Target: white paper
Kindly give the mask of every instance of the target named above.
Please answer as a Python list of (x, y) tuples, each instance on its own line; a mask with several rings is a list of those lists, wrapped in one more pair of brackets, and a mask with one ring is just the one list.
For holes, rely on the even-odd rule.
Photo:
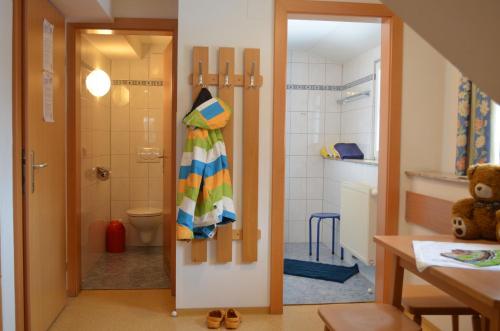
[(43, 118), (45, 122), (54, 122), (53, 109), (53, 74), (47, 71), (43, 71)]
[(500, 250), (500, 245), (481, 244), (469, 243), (438, 242), (434, 241), (413, 241), (413, 245), (417, 269), (421, 272), (431, 266), (450, 267), (455, 268), (496, 271), (500, 271), (500, 266), (479, 267), (468, 263), (457, 261), (448, 257), (441, 256), (441, 253), (446, 253), (455, 250)]
[(43, 70), (46, 71), (53, 72), (53, 39), (54, 27), (48, 20), (44, 19), (43, 24)]

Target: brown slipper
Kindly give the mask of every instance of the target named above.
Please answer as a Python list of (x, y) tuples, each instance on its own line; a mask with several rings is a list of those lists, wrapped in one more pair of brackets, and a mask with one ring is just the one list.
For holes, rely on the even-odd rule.
[(231, 308), (227, 312), (225, 318), (225, 322), (224, 322), (227, 329), (237, 329), (239, 326), (242, 320), (241, 314), (237, 311), (236, 310)]
[(207, 327), (210, 329), (215, 329), (220, 328), (222, 322), (223, 322), (225, 315), (225, 311), (223, 310), (213, 310), (208, 313), (207, 318)]

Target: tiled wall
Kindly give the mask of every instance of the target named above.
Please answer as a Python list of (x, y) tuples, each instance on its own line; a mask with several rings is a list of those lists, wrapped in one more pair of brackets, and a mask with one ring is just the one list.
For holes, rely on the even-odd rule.
[(81, 79), (81, 161), (81, 169), (82, 173), (81, 182), (81, 228), (82, 276), (85, 276), (89, 269), (103, 253), (105, 248), (105, 231), (110, 213), (110, 181), (101, 181), (96, 179), (95, 173), (92, 169), (97, 166), (110, 167), (110, 93), (102, 97), (94, 97), (88, 92), (85, 86), (85, 79), (91, 68), (100, 68), (109, 73), (111, 66), (111, 61), (105, 57), (83, 37), (81, 50), (82, 54)]
[[(111, 66), (111, 78), (113, 82), (111, 93), (111, 166), (112, 170), (111, 191), (111, 218), (120, 219), (125, 223), (127, 234), (127, 245), (142, 245), (137, 232), (128, 221), (126, 210), (130, 208), (141, 207), (149, 207), (162, 208), (163, 192), (163, 162), (160, 158), (156, 163), (148, 163), (138, 162), (138, 149), (144, 147), (159, 147), (161, 152), (163, 148), (163, 89), (161, 85), (163, 78), (163, 50), (153, 51), (141, 60), (113, 60)], [(162, 226), (157, 232), (153, 245), (162, 245)]]
[[(325, 211), (338, 212), (340, 207), (340, 182), (343, 177), (337, 177), (331, 161), (322, 159), (319, 154), (321, 147), (339, 142), (354, 142), (358, 144), (367, 158), (373, 158), (373, 141), (374, 137), (373, 110), (374, 63), (380, 56), (380, 47), (376, 47), (342, 64), (336, 64), (324, 58), (298, 51), (290, 51), (288, 55), (287, 74), (286, 175), (285, 242), (306, 242), (308, 238), (307, 220), (311, 213)], [(350, 179), (362, 182), (367, 165), (355, 165), (346, 162), (342, 166), (353, 172)], [(369, 91), (371, 96), (340, 105), (336, 102), (350, 93)], [(322, 232), (325, 243), (331, 243), (331, 225), (327, 224)], [(368, 171), (375, 181), (376, 187), (377, 167), (371, 166), (373, 170)]]
[[(340, 109), (336, 102), (340, 95), (340, 91), (334, 90), (314, 90), (301, 87), (287, 90), (287, 122), (286, 131), (287, 135), (286, 158), (286, 201), (285, 242), (305, 242), (307, 234), (305, 219), (313, 212), (319, 212), (323, 210), (323, 173), (324, 161), (318, 152), (326, 141), (338, 141), (340, 133)], [(320, 86), (329, 85), (336, 86), (341, 84), (342, 69), (340, 65), (329, 63), (327, 59), (314, 56), (302, 52), (292, 51), (288, 57), (288, 70), (287, 79), (289, 85), (316, 85)]]

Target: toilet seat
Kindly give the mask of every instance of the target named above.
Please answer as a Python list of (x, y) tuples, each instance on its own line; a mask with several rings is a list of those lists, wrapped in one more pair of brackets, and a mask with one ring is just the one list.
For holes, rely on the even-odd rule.
[(136, 216), (143, 217), (151, 217), (158, 216), (162, 215), (163, 210), (158, 208), (144, 207), (140, 207), (138, 208), (133, 208), (129, 209), (125, 212), (128, 214), (126, 215), (138, 217)]

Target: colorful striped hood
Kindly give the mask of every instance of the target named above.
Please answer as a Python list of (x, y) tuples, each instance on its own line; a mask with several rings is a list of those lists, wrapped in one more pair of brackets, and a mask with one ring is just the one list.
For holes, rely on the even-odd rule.
[(229, 121), (232, 111), (223, 101), (217, 98), (212, 98), (208, 90), (203, 89), (193, 107), (192, 111), (185, 117), (183, 122), (187, 125), (187, 137), (180, 165), (177, 199), (177, 240), (190, 240), (196, 238), (210, 238), (214, 236), (217, 225), (232, 222), (236, 220), (232, 195), (232, 187), (225, 146), (221, 130)]

